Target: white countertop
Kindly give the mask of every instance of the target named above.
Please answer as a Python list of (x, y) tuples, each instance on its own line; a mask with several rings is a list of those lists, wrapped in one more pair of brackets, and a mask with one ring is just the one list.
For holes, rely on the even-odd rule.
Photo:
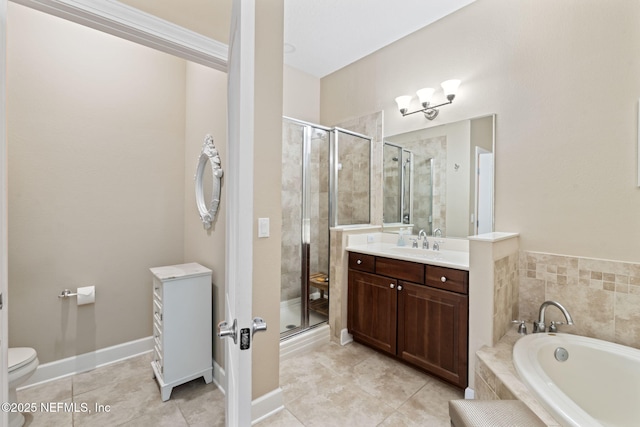
[[(360, 244), (349, 244), (346, 248), (347, 251), (372, 255), (438, 266), (469, 271), (469, 255), (468, 251), (441, 249), (437, 251), (430, 249), (412, 248), (410, 243), (409, 246), (399, 246), (395, 243), (382, 242), (379, 241), (375, 242)], [(446, 239), (442, 239), (441, 247), (446, 245)], [(432, 247), (433, 239), (430, 239), (430, 247)]]

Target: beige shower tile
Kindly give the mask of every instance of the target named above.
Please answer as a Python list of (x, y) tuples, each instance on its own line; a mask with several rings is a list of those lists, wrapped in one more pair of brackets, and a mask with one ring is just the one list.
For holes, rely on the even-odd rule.
[[(605, 339), (613, 339), (614, 327), (613, 317), (614, 313), (614, 294), (608, 291), (581, 287), (549, 286), (547, 290), (547, 299), (558, 301), (566, 307), (575, 322), (574, 326), (561, 326), (561, 331)], [(564, 321), (564, 316), (555, 308), (549, 307), (546, 312), (548, 321)]]
[(615, 314), (615, 342), (640, 349), (640, 313), (637, 308), (640, 307), (640, 295), (618, 293), (615, 299), (616, 303)]

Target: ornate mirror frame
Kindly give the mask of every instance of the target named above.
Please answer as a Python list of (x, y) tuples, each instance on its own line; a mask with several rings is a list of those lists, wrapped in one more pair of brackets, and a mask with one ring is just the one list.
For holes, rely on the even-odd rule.
[[(207, 133), (205, 138), (199, 158), (195, 176), (195, 186), (196, 204), (205, 229), (210, 229), (219, 207), (221, 187), (221, 179), (223, 175), (220, 158), (217, 150), (215, 147), (213, 137)], [(211, 171), (213, 178), (213, 184), (210, 204), (208, 207), (205, 198), (203, 183), (203, 177), (207, 170)], [(207, 168), (207, 161), (209, 161), (210, 168)]]

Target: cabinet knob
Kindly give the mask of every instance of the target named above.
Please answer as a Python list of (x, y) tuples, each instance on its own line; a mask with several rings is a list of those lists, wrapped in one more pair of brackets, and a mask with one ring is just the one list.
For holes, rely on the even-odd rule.
[(403, 287), (402, 285), (398, 285), (397, 290), (400, 291), (404, 288)]
[(391, 289), (394, 289), (395, 288), (395, 284), (392, 283), (389, 285)]
[(440, 282), (446, 282), (447, 280), (448, 279), (444, 276), (442, 276), (440, 280), (442, 281)]
[(362, 260), (359, 259), (355, 262), (359, 265), (362, 264)]

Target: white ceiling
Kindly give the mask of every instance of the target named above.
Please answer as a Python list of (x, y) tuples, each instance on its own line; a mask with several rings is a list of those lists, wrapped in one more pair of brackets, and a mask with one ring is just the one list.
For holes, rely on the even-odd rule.
[[(323, 77), (407, 35), (420, 29), (453, 12), (471, 3), (476, 0), (284, 0), (284, 20), (285, 64), (319, 77)], [(296, 51), (288, 53), (292, 46)]]

